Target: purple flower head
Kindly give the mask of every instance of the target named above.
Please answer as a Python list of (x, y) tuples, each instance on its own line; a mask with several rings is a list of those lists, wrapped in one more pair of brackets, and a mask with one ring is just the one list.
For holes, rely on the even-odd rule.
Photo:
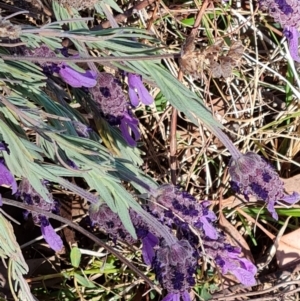
[(241, 249), (237, 247), (232, 246), (225, 242), (225, 238), (223, 234), (219, 231), (219, 236), (217, 240), (212, 240), (208, 238), (203, 238), (203, 246), (207, 255), (215, 261), (216, 265), (220, 267), (222, 274), (232, 273), (240, 282), (246, 286), (252, 286), (256, 284), (255, 278), (254, 277), (257, 271), (256, 267), (250, 261), (246, 259), (241, 257)]
[(178, 241), (171, 246), (167, 245), (162, 245), (156, 252), (155, 257), (153, 261), (153, 267), (155, 271), (157, 279), (162, 284), (163, 288), (167, 290), (168, 294), (165, 300), (179, 300), (180, 296), (182, 296), (184, 300), (188, 300), (187, 295), (190, 289), (195, 285), (195, 281), (194, 277), (197, 263), (194, 257), (194, 251), (189, 242), (185, 240)]
[(12, 190), (12, 194), (15, 194), (17, 191), (17, 184), (14, 177), (10, 171), (7, 168), (4, 163), (4, 160), (0, 160), (0, 184), (1, 186), (4, 185), (10, 186)]
[(128, 84), (129, 88), (128, 92), (131, 103), (131, 104), (136, 107), (137, 105), (138, 107), (140, 100), (143, 104), (148, 105), (152, 104), (154, 100), (145, 87), (142, 81), (142, 77), (138, 74), (128, 73)]
[(89, 216), (93, 225), (96, 224), (104, 231), (108, 234), (114, 239), (118, 239), (126, 242), (129, 244), (133, 244), (137, 242), (129, 233), (125, 228), (121, 220), (117, 214), (111, 210), (107, 204), (103, 203), (98, 204), (91, 204), (89, 208)]
[[(103, 72), (98, 75), (97, 85), (89, 90), (92, 95), (96, 106), (99, 110), (105, 119), (112, 125), (119, 125), (123, 136), (126, 142), (132, 147), (136, 146), (136, 141), (140, 138), (140, 134), (138, 128), (138, 120), (131, 115), (133, 115), (129, 108), (129, 104), (125, 95), (122, 89), (121, 84), (113, 75), (108, 73)], [(132, 132), (133, 136), (129, 133)]]
[[(44, 200), (39, 193), (37, 193), (26, 178), (22, 178), (18, 188), (19, 196), (22, 200), (25, 203), (29, 205), (33, 205), (43, 210), (57, 214), (59, 213), (58, 203), (54, 200), (53, 199), (51, 194), (49, 192), (48, 197), (48, 201)], [(32, 213), (32, 217), (35, 224), (39, 225), (41, 216), (40, 214), (33, 212)]]
[(289, 204), (293, 204), (300, 199), (300, 194), (295, 193), (291, 196), (284, 194), (284, 185), (275, 170), (264, 160), (258, 154), (251, 152), (249, 152), (244, 155), (242, 155), (237, 159), (232, 159), (229, 164), (229, 171), (232, 181), (232, 188), (236, 190), (236, 192), (244, 195), (247, 200), (250, 194), (254, 196), (258, 199), (267, 202), (267, 207), (274, 219), (278, 219), (278, 216), (274, 208), (274, 205), (281, 200)]
[(63, 247), (63, 243), (61, 237), (57, 234), (48, 220), (45, 216), (41, 216), (40, 218), (41, 230), (43, 236), (45, 240), (54, 251), (60, 251)]
[(97, 73), (93, 71), (89, 70), (83, 73), (77, 71), (72, 68), (67, 64), (63, 62), (63, 57), (62, 62), (56, 63), (51, 63), (51, 58), (57, 57), (56, 53), (52, 50), (46, 45), (41, 45), (41, 46), (32, 50), (28, 49), (25, 50), (25, 55), (28, 56), (45, 57), (49, 58), (49, 62), (42, 63), (36, 62), (41, 65), (45, 74), (47, 75), (51, 75), (54, 73), (58, 73), (63, 80), (68, 84), (73, 87), (79, 88), (80, 87), (85, 87), (90, 88), (95, 86), (97, 82)]
[[(27, 179), (23, 178), (20, 183), (18, 188), (19, 196), (22, 199), (24, 203), (35, 206), (46, 211), (51, 212), (57, 214), (59, 213), (58, 202), (54, 201), (51, 194), (48, 194), (48, 198), (50, 202), (45, 201), (41, 196), (41, 195), (36, 192)], [(41, 226), (41, 231), (44, 238), (49, 245), (54, 251), (58, 251), (62, 249), (63, 243), (59, 235), (56, 233), (46, 217), (40, 214), (33, 211), (32, 213), (32, 218), (35, 224)], [(28, 212), (24, 212), (24, 218), (27, 218), (29, 214)]]
[(0, 150), (2, 151), (6, 151), (9, 156), (10, 153), (10, 149), (9, 151), (8, 145), (5, 141), (1, 141), (3, 142), (0, 142)]
[(195, 198), (188, 193), (184, 191), (180, 191), (176, 186), (170, 185), (162, 185), (157, 191), (154, 197), (157, 203), (158, 203), (169, 210), (162, 210), (162, 206), (156, 206), (154, 201), (149, 204), (150, 211), (159, 215), (159, 219), (163, 221), (163, 220), (170, 224), (173, 223), (174, 217), (170, 214), (172, 213), (179, 217), (186, 222), (194, 226), (199, 229), (204, 231), (205, 235), (213, 239), (217, 239), (217, 233), (213, 223), (216, 219), (214, 212), (208, 209), (210, 203), (206, 201), (197, 202)]

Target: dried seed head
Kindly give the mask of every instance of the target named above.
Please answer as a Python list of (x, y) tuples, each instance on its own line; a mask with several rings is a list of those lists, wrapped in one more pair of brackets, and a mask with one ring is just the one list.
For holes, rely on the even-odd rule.
[(92, 9), (94, 8), (94, 5), (100, 0), (59, 0), (60, 4), (64, 6), (69, 6), (77, 10)]
[(13, 25), (9, 20), (4, 20), (1, 16), (0, 18), (0, 38), (4, 38), (15, 39), (19, 38), (21, 33), (21, 27), (17, 25)]
[(187, 39), (186, 43), (183, 45), (181, 58), (179, 60), (180, 67), (183, 72), (187, 75), (191, 75), (195, 78), (203, 78), (203, 70), (208, 69), (211, 73), (213, 78), (218, 78), (222, 77), (226, 78), (231, 76), (233, 67), (238, 65), (243, 53), (244, 49), (243, 45), (239, 42), (233, 42), (228, 52), (224, 52), (222, 48), (223, 41), (217, 41), (212, 45), (201, 51), (194, 51), (195, 48), (193, 40)]

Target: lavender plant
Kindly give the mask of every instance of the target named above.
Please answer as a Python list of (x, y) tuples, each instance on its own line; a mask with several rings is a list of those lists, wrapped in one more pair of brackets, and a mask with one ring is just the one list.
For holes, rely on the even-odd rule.
[[(158, 51), (137, 41), (131, 40), (133, 36), (151, 41), (151, 37), (146, 31), (135, 29), (89, 31), (86, 21), (72, 14), (75, 8), (86, 7), (86, 2), (53, 1), (53, 11), (58, 23), (44, 26), (40, 28), (17, 26), (2, 18), (0, 25), (1, 38), (17, 37), (26, 45), (25, 57), (20, 56), (24, 47), (17, 49), (17, 56), (4, 46), (0, 46), (0, 78), (4, 88), (0, 100), (0, 135), (4, 142), (0, 146), (3, 157), (0, 167), (0, 184), (11, 187), (12, 193), (16, 193), (18, 180), (20, 197), (23, 202), (58, 213), (51, 189), (46, 186), (44, 180), (49, 181), (61, 190), (66, 189), (90, 202), (89, 215), (92, 221), (116, 240), (121, 240), (131, 244), (141, 242), (144, 262), (153, 268), (157, 279), (167, 293), (164, 301), (190, 300), (190, 293), (196, 282), (196, 270), (205, 260), (225, 274), (231, 273), (245, 286), (255, 285), (256, 268), (252, 262), (242, 257), (240, 249), (228, 243), (224, 234), (218, 229), (216, 216), (207, 201), (199, 202), (189, 194), (171, 185), (157, 187), (157, 183), (145, 175), (138, 166), (142, 162), (139, 152), (134, 148), (140, 137), (137, 119), (132, 110), (141, 102), (146, 105), (152, 104), (153, 99), (143, 84), (142, 78), (156, 84), (171, 104), (197, 125), (200, 118), (212, 132), (221, 139), (232, 154), (232, 159), (229, 165), (233, 188), (247, 197), (251, 194), (267, 202), (268, 208), (274, 218), (278, 218), (274, 206), (279, 200), (292, 204), (299, 199), (299, 195), (287, 196), (278, 175), (263, 159), (254, 153), (241, 154), (221, 130), (222, 126), (214, 119), (200, 97), (174, 78), (160, 62), (143, 60), (149, 54), (156, 55)], [(104, 66), (95, 65), (98, 58), (88, 57), (88, 49), (95, 49), (105, 59), (116, 68), (126, 70), (128, 79), (128, 96), (123, 92), (121, 84), (113, 74), (98, 71)], [(33, 221), (40, 226), (45, 239), (54, 251), (61, 250), (63, 243), (45, 216), (33, 213)], [(72, 57), (65, 57), (53, 50), (61, 48), (61, 38), (70, 38), (79, 54)], [(130, 183), (139, 191), (149, 193), (149, 200), (141, 207), (123, 185), (122, 181)], [(116, 156), (103, 142), (97, 132), (104, 131), (108, 128), (112, 131), (107, 139), (114, 142), (119, 151)], [(284, 2), (276, 3), (275, 10), (281, 10), (285, 16), (291, 14), (295, 6)], [(107, 121), (108, 127), (94, 127), (88, 116), (99, 116)], [(297, 22), (284, 19), (289, 24), (288, 31), (290, 42), (295, 42), (294, 30)], [(88, 7), (93, 7), (105, 14), (107, 3), (92, 1)], [(79, 178), (86, 189), (82, 188), (66, 178)], [(62, 30), (61, 19), (69, 20), (69, 30)], [(81, 69), (74, 62), (81, 59), (85, 65)], [(129, 56), (121, 64), (116, 61), (121, 56)], [(79, 109), (74, 108), (74, 101)]]

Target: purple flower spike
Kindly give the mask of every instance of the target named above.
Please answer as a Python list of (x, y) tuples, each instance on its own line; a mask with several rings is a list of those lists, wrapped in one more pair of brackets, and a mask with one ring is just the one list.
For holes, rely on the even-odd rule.
[[(140, 139), (140, 133), (138, 127), (138, 120), (134, 118), (127, 113), (125, 113), (124, 116), (121, 121), (120, 127), (123, 137), (129, 146), (134, 147), (136, 146), (136, 141)], [(129, 130), (130, 129), (131, 130), (134, 136), (134, 138), (130, 135)]]
[(63, 243), (61, 238), (55, 231), (52, 226), (49, 222), (47, 218), (43, 216), (43, 217), (40, 218), (41, 222), (41, 231), (43, 236), (45, 240), (54, 251), (60, 251), (63, 247)]
[[(176, 187), (172, 185), (164, 185), (159, 188), (154, 196), (156, 201), (148, 205), (152, 213), (157, 214), (162, 221), (165, 220), (169, 224), (173, 223), (174, 214), (178, 215), (183, 220), (188, 223), (203, 231), (205, 235), (212, 239), (216, 239), (218, 235), (213, 223), (217, 218), (213, 211), (208, 209), (210, 202), (207, 201), (197, 202), (195, 198), (185, 191), (181, 191)], [(161, 207), (155, 205), (156, 202), (162, 205), (169, 211), (161, 210)], [(177, 225), (181, 224), (181, 222), (177, 220)]]
[(181, 295), (186, 301), (188, 297), (187, 296), (189, 291), (195, 284), (194, 274), (195, 274), (197, 263), (197, 261), (194, 256), (194, 250), (191, 246), (187, 240), (182, 240), (170, 245), (166, 245), (159, 248), (156, 252), (156, 256), (153, 262), (153, 266), (158, 280), (164, 288), (168, 291), (168, 295), (163, 300), (179, 300)]
[(300, 59), (298, 50), (298, 46), (299, 34), (297, 28), (293, 27), (288, 27), (290, 28), (285, 28), (284, 32), (286, 37), (287, 37), (290, 52), (291, 56), (295, 61), (300, 62)]
[(0, 185), (5, 185), (10, 186), (12, 190), (12, 194), (15, 194), (17, 191), (17, 184), (13, 175), (12, 174), (2, 162), (0, 160)]
[(68, 84), (73, 87), (78, 88), (83, 87), (90, 88), (94, 87), (97, 83), (97, 75), (95, 72), (91, 71), (86, 71), (85, 73), (81, 73), (75, 70), (63, 63), (60, 66), (59, 74), (62, 79)]
[(295, 193), (291, 196), (286, 195), (284, 192), (284, 184), (280, 179), (275, 170), (264, 160), (258, 154), (251, 152), (249, 152), (244, 155), (241, 154), (237, 159), (232, 159), (229, 164), (229, 171), (232, 181), (232, 188), (238, 193), (244, 194), (245, 198), (248, 199), (249, 195), (253, 195), (258, 199), (267, 202), (267, 208), (274, 219), (278, 219), (274, 206), (277, 202), (281, 200), (289, 204), (297, 202), (300, 198), (299, 194)]
[(131, 73), (128, 73), (128, 82), (129, 88), (128, 92), (130, 100), (132, 105), (136, 107), (139, 103), (140, 100), (143, 104), (148, 105), (152, 104), (154, 100), (145, 87), (142, 81), (142, 77), (139, 75)]

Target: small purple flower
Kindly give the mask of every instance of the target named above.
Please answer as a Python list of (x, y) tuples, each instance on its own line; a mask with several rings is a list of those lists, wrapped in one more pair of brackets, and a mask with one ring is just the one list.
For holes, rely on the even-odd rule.
[(57, 234), (48, 220), (45, 216), (41, 216), (40, 218), (41, 230), (43, 236), (45, 240), (54, 251), (60, 251), (63, 247), (63, 243), (61, 237)]
[[(56, 53), (52, 50), (46, 45), (41, 45), (41, 46), (32, 50), (28, 49), (25, 50), (25, 55), (28, 56), (45, 57), (49, 57), (49, 62), (43, 63), (39, 63), (43, 69), (44, 73), (50, 75), (54, 73), (58, 73), (63, 80), (68, 84), (73, 87), (77, 88), (82, 87), (91, 88), (95, 86), (97, 82), (97, 73), (93, 71), (89, 70), (83, 73), (77, 71), (72, 68), (66, 63), (62, 62), (58, 63), (51, 63), (51, 57), (57, 57)], [(62, 60), (63, 62), (63, 57)]]
[(143, 259), (146, 264), (150, 266), (152, 264), (155, 254), (154, 247), (158, 245), (159, 241), (159, 240), (155, 235), (150, 232), (148, 232), (148, 234), (144, 237), (142, 239), (142, 251)]
[(0, 160), (0, 185), (5, 185), (10, 186), (12, 190), (12, 194), (15, 194), (17, 191), (17, 184), (14, 177), (10, 171), (7, 168), (4, 164), (4, 160)]
[[(140, 134), (138, 127), (138, 121), (137, 119), (132, 117), (131, 114), (125, 113), (122, 118), (121, 121), (120, 125), (120, 129), (122, 133), (123, 137), (129, 146), (134, 147), (136, 146), (137, 142), (140, 138), (141, 135)], [(131, 135), (129, 131), (131, 131), (133, 135), (134, 136)]]
[(96, 72), (92, 71), (89, 70), (84, 73), (81, 73), (75, 70), (70, 67), (65, 63), (62, 63), (56, 66), (59, 68), (58, 74), (59, 72), (60, 77), (68, 84), (73, 87), (78, 88), (82, 87), (91, 88), (95, 86), (97, 82), (97, 76)]
[(154, 100), (145, 87), (142, 81), (142, 77), (138, 74), (128, 73), (128, 84), (129, 88), (128, 92), (131, 103), (134, 107), (138, 106), (140, 101), (144, 104), (148, 105), (152, 104)]
[(249, 195), (253, 195), (259, 199), (267, 202), (267, 207), (273, 218), (278, 220), (278, 216), (274, 208), (275, 203), (281, 200), (288, 204), (293, 204), (300, 200), (300, 196), (297, 192), (292, 195), (286, 195), (284, 192), (284, 185), (275, 170), (264, 160), (260, 156), (253, 152), (249, 152), (244, 155), (242, 154), (236, 159), (231, 159), (229, 166), (229, 171), (232, 181), (232, 187), (236, 192), (244, 195), (247, 200)]

